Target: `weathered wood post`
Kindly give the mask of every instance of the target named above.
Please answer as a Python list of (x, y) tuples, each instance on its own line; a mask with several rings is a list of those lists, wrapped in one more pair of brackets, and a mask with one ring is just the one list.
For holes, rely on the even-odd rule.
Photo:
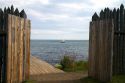
[(30, 71), (30, 26), (30, 20), (27, 19), (27, 16), (24, 10), (23, 9), (20, 13), (19, 10), (16, 8), (15, 10), (13, 6), (12, 5), (10, 9), (8, 6), (7, 10), (5, 6), (4, 10), (3, 12), (1, 8), (0, 11), (0, 83), (21, 83), (26, 80), (29, 79)]
[(104, 82), (109, 81), (111, 80), (112, 76), (112, 75), (121, 74), (125, 74), (125, 39), (125, 10), (123, 4), (120, 6), (120, 10), (118, 7), (117, 11), (115, 8), (113, 11), (108, 8), (106, 8), (100, 12), (100, 16), (99, 16), (95, 13), (92, 17), (92, 22), (90, 22), (90, 32), (89, 49), (89, 76), (90, 76), (94, 78), (98, 79)]

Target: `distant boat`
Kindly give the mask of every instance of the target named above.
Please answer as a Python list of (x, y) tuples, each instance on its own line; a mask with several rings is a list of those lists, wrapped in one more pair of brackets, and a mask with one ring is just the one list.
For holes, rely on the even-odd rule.
[(65, 40), (61, 40), (60, 44), (61, 43), (65, 43)]

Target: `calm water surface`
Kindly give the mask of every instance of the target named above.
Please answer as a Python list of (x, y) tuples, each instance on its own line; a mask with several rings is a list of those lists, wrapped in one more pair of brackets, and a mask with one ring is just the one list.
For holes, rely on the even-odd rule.
[(68, 40), (64, 42), (66, 43), (62, 43), (58, 40), (31, 40), (31, 54), (34, 56), (36, 56), (42, 59), (43, 60), (47, 61), (49, 63), (55, 65), (53, 64), (59, 63), (62, 57), (66, 55), (70, 56), (76, 59), (77, 60), (87, 60), (88, 58), (88, 41), (86, 40)]

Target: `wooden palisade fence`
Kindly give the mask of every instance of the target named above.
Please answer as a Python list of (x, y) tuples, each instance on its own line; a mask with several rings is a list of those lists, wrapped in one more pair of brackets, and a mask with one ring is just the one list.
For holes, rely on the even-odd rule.
[(121, 5), (120, 9), (114, 9), (113, 11), (108, 8), (105, 8), (105, 9), (101, 11), (99, 16), (95, 13), (92, 18), (92, 22), (90, 22), (90, 32), (89, 49), (89, 76), (90, 76), (105, 82), (106, 81), (110, 81), (112, 77), (112, 75), (121, 74), (125, 74), (125, 10), (123, 5)]
[(15, 11), (13, 6), (12, 5), (10, 9), (9, 6), (6, 10), (6, 8), (4, 8), (4, 12), (1, 8), (0, 11), (0, 83), (22, 83), (24, 80), (29, 79), (30, 69), (30, 20), (28, 20), (24, 10), (23, 9), (20, 13), (16, 8)]

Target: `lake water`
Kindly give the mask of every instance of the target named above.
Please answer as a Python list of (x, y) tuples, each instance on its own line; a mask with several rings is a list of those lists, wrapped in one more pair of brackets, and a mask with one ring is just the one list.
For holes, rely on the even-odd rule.
[(68, 40), (64, 42), (66, 43), (62, 43), (58, 40), (31, 40), (31, 54), (34, 56), (36, 56), (42, 59), (43, 60), (44, 60), (53, 65), (60, 62), (61, 58), (66, 55), (70, 56), (76, 59), (77, 60), (88, 60), (88, 40)]

